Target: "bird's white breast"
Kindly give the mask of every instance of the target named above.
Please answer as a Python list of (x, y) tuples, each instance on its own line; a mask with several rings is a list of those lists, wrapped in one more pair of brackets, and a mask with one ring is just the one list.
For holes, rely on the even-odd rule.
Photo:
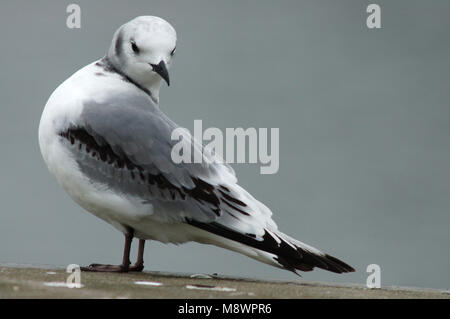
[(87, 99), (101, 102), (112, 89), (116, 93), (129, 88), (128, 84), (121, 81), (118, 75), (112, 74), (95, 76), (99, 69), (94, 62), (80, 70), (73, 75), (59, 86), (50, 97), (44, 109), (39, 126), (39, 143), (42, 155), (49, 170), (56, 178), (58, 182), (71, 197), (75, 201), (86, 210), (103, 219), (122, 231), (124, 230), (121, 224), (127, 224), (131, 221), (135, 221), (144, 216), (152, 215), (152, 205), (142, 205), (141, 200), (123, 196), (112, 191), (103, 185), (91, 181), (81, 172), (67, 145), (58, 133), (72, 125), (76, 125), (83, 110), (83, 104)]

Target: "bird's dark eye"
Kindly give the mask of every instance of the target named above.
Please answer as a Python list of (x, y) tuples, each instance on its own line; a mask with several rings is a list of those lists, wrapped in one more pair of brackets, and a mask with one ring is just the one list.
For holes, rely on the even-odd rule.
[(137, 54), (139, 54), (139, 49), (135, 42), (133, 40), (131, 43), (132, 50)]
[(176, 47), (171, 51), (170, 55), (173, 56), (174, 55), (176, 51)]

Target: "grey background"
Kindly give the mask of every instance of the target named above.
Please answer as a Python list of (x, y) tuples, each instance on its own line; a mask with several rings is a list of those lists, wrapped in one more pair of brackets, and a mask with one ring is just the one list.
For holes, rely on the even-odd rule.
[[(353, 275), (338, 275), (319, 270), (302, 275), (307, 280), (366, 283), (366, 265), (376, 263), (382, 267), (382, 284), (442, 288), (450, 288), (450, 161), (450, 82), (450, 1), (375, 1), (382, 7), (382, 30), (370, 30), (365, 26), (367, 1), (129, 1), (78, 1), (82, 9), (82, 29), (70, 30), (65, 27), (67, 1), (2, 1), (0, 13), (1, 64), (0, 155), (0, 262), (66, 265), (72, 263), (83, 265), (93, 262), (119, 263), (124, 239), (112, 227), (82, 210), (66, 195), (46, 169), (39, 151), (37, 133), (40, 115), (49, 96), (60, 83), (80, 68), (104, 55), (117, 27), (138, 15), (158, 15), (172, 23), (179, 34), (177, 56), (171, 72), (172, 87), (162, 87), (161, 108), (179, 124), (192, 130), (194, 119), (202, 119), (204, 127), (280, 127), (280, 169), (277, 175), (259, 175), (259, 165), (233, 164), (241, 184), (273, 210), (275, 220), (283, 231), (342, 259), (358, 269)], [(152, 242), (148, 245), (145, 259), (147, 269), (167, 271), (237, 275), (273, 279), (298, 279), (292, 274), (257, 262), (243, 256), (214, 247), (190, 244), (177, 247)]]

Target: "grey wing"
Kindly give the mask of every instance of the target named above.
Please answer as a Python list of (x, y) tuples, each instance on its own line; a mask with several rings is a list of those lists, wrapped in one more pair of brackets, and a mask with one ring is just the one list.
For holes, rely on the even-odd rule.
[[(167, 211), (180, 211), (178, 215), (162, 217), (166, 219), (180, 220), (187, 218), (203, 222), (211, 222), (226, 214), (230, 216), (250, 216), (250, 207), (239, 199), (239, 194), (234, 194), (229, 185), (237, 184), (234, 172), (228, 165), (216, 161), (207, 154), (202, 154), (202, 145), (194, 139), (189, 133), (185, 133), (182, 140), (172, 140), (171, 135), (178, 126), (156, 107), (152, 103), (146, 96), (136, 95), (119, 95), (102, 102), (90, 101), (85, 103), (79, 120), (60, 134), (71, 147), (80, 168), (90, 179), (118, 192), (136, 196), (157, 206), (161, 205)], [(196, 152), (203, 156), (203, 163), (175, 163), (171, 156), (174, 145), (181, 142), (187, 143), (186, 147), (192, 146), (192, 158)]]

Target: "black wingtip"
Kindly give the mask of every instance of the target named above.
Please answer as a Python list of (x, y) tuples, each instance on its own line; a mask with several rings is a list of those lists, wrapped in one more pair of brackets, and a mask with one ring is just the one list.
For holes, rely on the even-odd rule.
[(335, 257), (325, 254), (325, 258), (331, 262), (337, 268), (339, 268), (340, 272), (340, 273), (344, 273), (355, 272), (355, 269), (349, 265), (344, 262), (340, 260)]
[(297, 256), (293, 256), (290, 254), (288, 258), (278, 258), (278, 260), (283, 267), (287, 270), (300, 270), (306, 272), (312, 271), (317, 268), (340, 274), (354, 272), (355, 270), (354, 268), (342, 261), (334, 257), (327, 254), (320, 255), (315, 253), (310, 252), (299, 247), (297, 248), (298, 254)]

